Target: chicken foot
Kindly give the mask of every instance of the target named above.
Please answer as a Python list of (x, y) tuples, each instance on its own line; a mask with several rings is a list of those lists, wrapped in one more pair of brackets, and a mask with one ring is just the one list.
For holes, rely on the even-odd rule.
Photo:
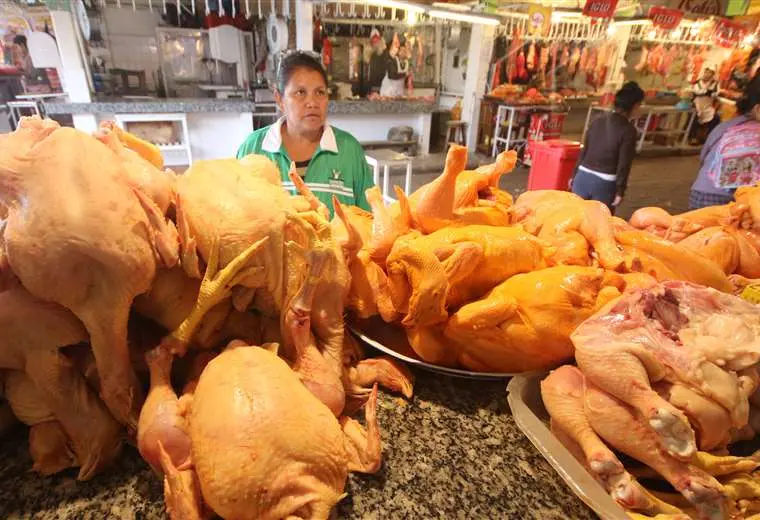
[(585, 409), (588, 419), (595, 431), (615, 448), (653, 468), (667, 480), (697, 509), (700, 518), (708, 520), (723, 520), (724, 516), (724, 498), (722, 486), (715, 478), (696, 467), (664, 453), (659, 449), (660, 439), (643, 420), (635, 415), (633, 410), (617, 399), (591, 384), (587, 384), (585, 395)]
[(227, 265), (219, 271), (219, 259), (220, 247), (218, 237), (213, 241), (206, 271), (202, 280), (196, 304), (188, 317), (172, 332), (164, 340), (163, 344), (168, 345), (172, 353), (183, 356), (193, 336), (204, 317), (212, 308), (230, 296), (234, 287), (244, 281), (249, 281), (259, 275), (263, 268), (257, 267), (245, 267), (249, 262), (262, 248), (269, 239), (265, 237), (250, 246)]
[(295, 167), (295, 163), (291, 161), (291, 165), (288, 174), (291, 181), (300, 195), (306, 200), (310, 207), (322, 217), (327, 220), (329, 220), (329, 210), (313, 193), (304, 182), (302, 178), (297, 172)]
[(405, 365), (387, 356), (365, 359), (358, 362), (352, 366), (347, 366), (344, 371), (344, 386), (346, 390), (346, 405), (343, 411), (344, 415), (351, 415), (365, 404), (371, 393), (372, 386), (378, 384), (384, 388), (403, 395), (408, 399), (412, 398), (413, 392), (414, 376)]
[(375, 383), (365, 408), (365, 419), (367, 426), (366, 430), (356, 420), (343, 416), (339, 419), (345, 438), (345, 445), (349, 460), (347, 466), (349, 471), (366, 473), (370, 474), (378, 471), (382, 462), (382, 445), (377, 420), (377, 398), (378, 392), (377, 383)]

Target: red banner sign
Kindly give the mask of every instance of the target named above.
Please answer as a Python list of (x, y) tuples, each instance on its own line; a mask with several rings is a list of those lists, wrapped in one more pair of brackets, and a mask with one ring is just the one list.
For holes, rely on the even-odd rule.
[(672, 30), (678, 27), (683, 18), (684, 14), (683, 12), (676, 9), (670, 9), (658, 6), (654, 6), (649, 9), (648, 17), (654, 26), (663, 29)]
[(587, 0), (583, 11), (583, 15), (595, 18), (613, 18), (618, 1), (619, 0)]
[(714, 41), (721, 46), (726, 48), (730, 48), (743, 39), (746, 35), (746, 31), (745, 27), (735, 22), (725, 19), (720, 19), (716, 26), (713, 36)]

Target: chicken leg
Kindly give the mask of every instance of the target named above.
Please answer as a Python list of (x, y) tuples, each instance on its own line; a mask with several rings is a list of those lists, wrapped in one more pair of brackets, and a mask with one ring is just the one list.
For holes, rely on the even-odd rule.
[(615, 448), (653, 468), (674, 486), (697, 510), (702, 520), (723, 520), (724, 516), (724, 496), (720, 483), (708, 474), (689, 464), (663, 453), (659, 448), (660, 439), (632, 410), (620, 401), (591, 384), (587, 384), (585, 395), (585, 409), (588, 419), (595, 431)]
[(382, 462), (382, 445), (377, 420), (377, 384), (375, 384), (365, 408), (365, 419), (367, 426), (366, 430), (356, 421), (346, 416), (340, 417), (340, 422), (345, 438), (345, 445), (348, 457), (347, 470), (371, 474), (378, 471)]
[(139, 452), (143, 458), (158, 473), (162, 472), (162, 452), (170, 458), (174, 466), (182, 468), (189, 464), (191, 444), (184, 418), (180, 410), (179, 400), (171, 385), (172, 354), (164, 346), (158, 346), (146, 354), (145, 358), (149, 368), (151, 381), (150, 390), (140, 414), (137, 439)]
[(467, 160), (467, 148), (453, 144), (448, 150), (443, 172), (439, 177), (413, 194), (410, 198), (412, 214), (417, 228), (426, 233), (431, 233), (449, 224), (454, 216), (454, 208), (457, 176), (465, 169)]
[(308, 251), (308, 262), (309, 266), (306, 278), (297, 293), (290, 302), (283, 318), (286, 327), (290, 334), (296, 357), (292, 367), (294, 371), (298, 373), (305, 386), (338, 417), (345, 406), (345, 392), (339, 377), (333, 377), (332, 370), (324, 356), (318, 347), (311, 329), (311, 318), (314, 296), (324, 268), (327, 257), (326, 252), (318, 248)]
[(624, 508), (645, 512), (652, 515), (671, 512), (666, 505), (653, 500), (626, 469), (614, 453), (606, 446), (593, 429), (585, 414), (584, 405), (585, 379), (582, 373), (574, 366), (566, 365), (555, 370), (541, 382), (541, 394), (546, 407), (551, 416), (552, 431), (556, 432), (563, 444), (570, 444), (567, 449), (580, 452), (576, 455), (613, 498), (617, 502)]
[(661, 379), (665, 368), (649, 353), (642, 349), (632, 352), (617, 348), (613, 344), (608, 348), (583, 348), (576, 343), (576, 359), (579, 367), (588, 379), (611, 394), (636, 409), (658, 435), (662, 448), (669, 454), (687, 461), (696, 451), (695, 435), (686, 416), (651, 388), (650, 379), (657, 380)]
[(201, 284), (196, 304), (189, 316), (164, 340), (164, 344), (169, 346), (172, 353), (183, 356), (195, 332), (206, 314), (219, 303), (231, 296), (233, 288), (243, 281), (249, 281), (260, 274), (262, 268), (256, 267), (250, 267), (246, 268), (246, 264), (257, 254), (268, 241), (268, 237), (264, 237), (250, 246), (221, 270), (219, 270), (219, 240), (214, 240), (205, 274)]

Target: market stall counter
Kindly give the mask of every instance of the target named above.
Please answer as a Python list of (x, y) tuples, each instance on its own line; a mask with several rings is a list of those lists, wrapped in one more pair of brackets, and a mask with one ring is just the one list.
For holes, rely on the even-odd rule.
[[(636, 150), (640, 152), (646, 148), (656, 147), (674, 149), (684, 149), (689, 148), (689, 136), (697, 114), (693, 108), (684, 109), (676, 106), (662, 105), (642, 105), (640, 109), (640, 116), (635, 120), (638, 136)], [(588, 109), (583, 135), (585, 140), (585, 135), (592, 121), (603, 113), (612, 111), (613, 107), (594, 103)]]
[[(570, 490), (518, 429), (507, 406), (505, 381), (483, 381), (449, 378), (419, 370), (416, 374), (415, 399), (411, 401), (381, 393), (378, 408), (384, 452), (383, 468), (374, 476), (351, 476), (346, 488), (347, 495), (336, 509), (338, 518), (484, 518), (559, 519), (591, 520), (595, 516)], [(25, 430), (19, 429), (16, 435), (0, 444), (0, 456), (4, 462), (0, 472), (0, 516), (4, 518), (23, 517), (71, 519), (92, 518), (165, 518), (162, 484), (134, 449), (128, 447), (112, 468), (88, 482), (75, 482), (76, 471), (69, 471), (46, 479), (28, 471), (31, 464), (26, 448)]]
[[(92, 115), (91, 128), (79, 128), (85, 131), (93, 131), (100, 121), (115, 120), (127, 125), (149, 123), (154, 125), (167, 124), (160, 141), (155, 141), (162, 149), (167, 165), (186, 165), (197, 159), (215, 159), (235, 156), (238, 147), (253, 130), (257, 119), (265, 125), (278, 116), (272, 104), (239, 99), (154, 99), (134, 100), (121, 98), (84, 103), (46, 102), (45, 107), (47, 114)], [(391, 127), (406, 126), (411, 127), (419, 144), (418, 153), (425, 156), (429, 150), (432, 112), (437, 108), (434, 102), (410, 100), (348, 100), (329, 102), (329, 123), (352, 134), (361, 142), (376, 142), (386, 140)]]

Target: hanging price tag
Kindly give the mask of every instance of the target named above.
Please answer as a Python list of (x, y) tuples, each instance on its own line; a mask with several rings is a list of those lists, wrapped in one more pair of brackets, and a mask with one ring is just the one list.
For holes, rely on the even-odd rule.
[(648, 17), (652, 22), (652, 24), (656, 27), (668, 30), (672, 30), (678, 27), (683, 18), (684, 14), (683, 12), (676, 9), (671, 9), (658, 6), (654, 6), (649, 9)]
[(587, 0), (583, 11), (583, 15), (595, 18), (613, 18), (618, 1), (619, 0)]

